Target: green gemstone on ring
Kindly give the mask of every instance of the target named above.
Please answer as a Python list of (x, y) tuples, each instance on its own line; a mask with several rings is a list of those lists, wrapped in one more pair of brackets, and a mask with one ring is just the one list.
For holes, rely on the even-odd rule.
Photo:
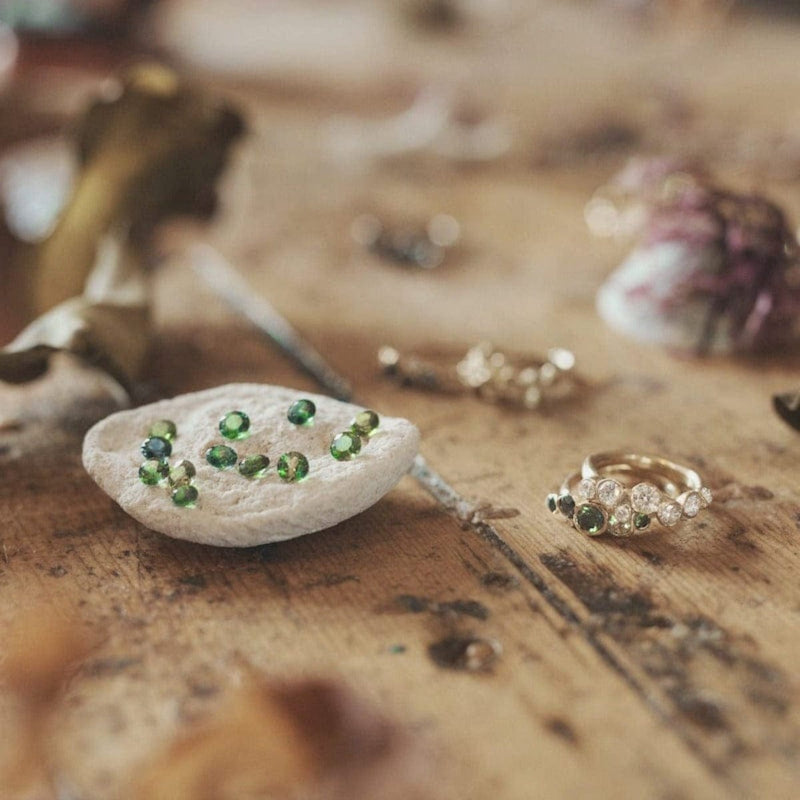
[(177, 427), (173, 421), (166, 419), (154, 422), (150, 427), (148, 435), (151, 437), (156, 437), (164, 439), (171, 442), (177, 437)]
[(277, 472), (281, 479), (287, 482), (298, 482), (304, 479), (308, 475), (309, 469), (309, 464), (307, 459), (303, 454), (296, 451), (292, 451), (281, 455), (277, 462)]
[(264, 476), (271, 461), (266, 455), (259, 454), (247, 456), (239, 461), (238, 468), (239, 473), (244, 477), (251, 479), (260, 478)]
[(166, 462), (156, 459), (148, 459), (140, 465), (138, 472), (139, 478), (141, 482), (147, 485), (156, 485), (167, 478), (169, 474), (169, 467)]
[(359, 434), (352, 430), (339, 433), (333, 440), (330, 446), (331, 455), (336, 459), (341, 461), (350, 460), (360, 453), (361, 449), (361, 438)]
[(548, 509), (551, 513), (555, 513), (558, 509), (557, 502), (558, 498), (556, 494), (549, 494), (546, 499), (546, 504)]
[(579, 506), (575, 512), (575, 523), (579, 529), (591, 536), (598, 535), (605, 530), (607, 520), (605, 515), (599, 507), (588, 503)]
[(147, 459), (165, 460), (171, 455), (172, 447), (168, 440), (160, 437), (151, 436), (142, 443), (140, 449), (143, 456)]
[(371, 410), (367, 409), (358, 413), (353, 420), (350, 428), (363, 437), (369, 437), (378, 429), (380, 422), (378, 414)]
[(236, 465), (238, 458), (236, 451), (231, 447), (224, 445), (215, 445), (207, 450), (205, 454), (205, 458), (210, 465), (218, 469), (227, 469)]
[(574, 514), (576, 504), (574, 499), (571, 495), (567, 494), (566, 495), (562, 495), (557, 498), (557, 508), (563, 515), (569, 518), (572, 518)]
[(228, 413), (221, 418), (219, 422), (219, 432), (226, 438), (230, 440), (237, 440), (245, 438), (249, 435), (250, 423), (250, 418), (246, 413), (236, 410)]
[(642, 530), (646, 529), (649, 525), (651, 520), (647, 514), (639, 512), (634, 515), (633, 520), (634, 527), (638, 530)]
[(199, 496), (199, 492), (195, 486), (190, 484), (184, 484), (173, 489), (171, 493), (171, 497), (174, 504), (181, 507), (193, 507), (196, 503)]
[(300, 426), (310, 424), (314, 419), (316, 412), (316, 406), (310, 399), (301, 399), (292, 403), (287, 413), (287, 418), (292, 424)]

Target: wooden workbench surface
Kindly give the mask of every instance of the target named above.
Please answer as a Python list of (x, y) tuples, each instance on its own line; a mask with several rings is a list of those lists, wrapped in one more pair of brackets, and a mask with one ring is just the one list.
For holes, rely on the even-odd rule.
[[(440, 45), (430, 70), (465, 93), (473, 82), (482, 101), (492, 97), (516, 133), (509, 158), (464, 170), (430, 156), (345, 165), (330, 158), (322, 133), (333, 112), (376, 118), (403, 108), (412, 94), (403, 89), (387, 94), (366, 78), (340, 89), (334, 80), (279, 91), (279, 84), (204, 79), (247, 109), (252, 131), (227, 178), (224, 209), (208, 237), (353, 383), (360, 402), (388, 414), (406, 416), (422, 429), (424, 456), (465, 499), (505, 510), (497, 519), (458, 519), (408, 478), (372, 509), (330, 530), (289, 542), (245, 550), (223, 550), (170, 540), (135, 523), (95, 486), (80, 464), (81, 433), (103, 404), (59, 373), (31, 389), (0, 389), (4, 428), (0, 468), (0, 620), (43, 598), (74, 602), (103, 640), (70, 685), (56, 716), (54, 732), (59, 767), (80, 800), (113, 800), (123, 793), (137, 765), (186, 723), (214, 707), (242, 658), (269, 676), (323, 675), (340, 678), (419, 737), (437, 765), (441, 798), (791, 798), (800, 784), (800, 580), (800, 438), (770, 411), (770, 395), (798, 384), (797, 359), (689, 361), (621, 338), (606, 328), (593, 311), (594, 290), (625, 253), (619, 245), (593, 241), (582, 220), (585, 201), (624, 160), (625, 151), (534, 168), (536, 142), (616, 96), (623, 113), (656, 88), (680, 94), (696, 112), (685, 136), (712, 137), (725, 128), (753, 137), (782, 133), (796, 113), (798, 27), (735, 23), (699, 37), (682, 29), (660, 36), (573, 8), (544, 14), (508, 37), (504, 57), (493, 63), (489, 46)], [(542, 500), (590, 452), (621, 447), (662, 454), (695, 466), (713, 489), (734, 485), (737, 491), (693, 524), (629, 540), (588, 540), (550, 516)], [(316, 389), (293, 364), (203, 288), (178, 256), (156, 275), (158, 338), (151, 383), (164, 396), (243, 379)], [(461, 350), (487, 336), (501, 347), (537, 354), (556, 344), (573, 349), (590, 386), (582, 400), (538, 414), (400, 388), (379, 375), (376, 348)], [(459, 218), (463, 243), (439, 270), (412, 272), (362, 253), (349, 237), (350, 221), (364, 211), (423, 221), (440, 210)], [(769, 179), (761, 159), (723, 160), (711, 165), (729, 182), (762, 189), (800, 219), (798, 185)], [(497, 639), (503, 655), (486, 673), (451, 670), (432, 646), (453, 635)], [(420, 62), (397, 65), (398, 86), (421, 81)]]

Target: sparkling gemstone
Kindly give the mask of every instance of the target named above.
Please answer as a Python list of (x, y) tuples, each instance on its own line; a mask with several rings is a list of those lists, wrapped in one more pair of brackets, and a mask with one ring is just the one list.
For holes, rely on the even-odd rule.
[(557, 501), (557, 495), (553, 494), (549, 494), (546, 499), (546, 503), (547, 507), (550, 512), (554, 513), (558, 510)]
[(312, 422), (316, 413), (316, 406), (311, 400), (305, 399), (300, 399), (291, 405), (287, 413), (287, 418), (292, 424), (299, 425), (305, 425)]
[(527, 387), (523, 395), (523, 403), (526, 408), (531, 409), (537, 408), (541, 402), (542, 398), (541, 390), (536, 386)]
[(171, 454), (173, 448), (168, 440), (160, 437), (151, 436), (142, 443), (141, 448), (141, 452), (146, 459), (166, 460)]
[(558, 510), (565, 516), (572, 519), (575, 509), (575, 500), (570, 494), (558, 496), (557, 503)]
[(197, 502), (199, 495), (197, 488), (193, 485), (189, 484), (184, 484), (174, 488), (171, 494), (172, 500), (175, 505), (182, 507), (193, 507)]
[(376, 431), (379, 426), (380, 421), (377, 413), (371, 410), (363, 410), (356, 415), (351, 424), (351, 428), (361, 436), (370, 436)]
[(223, 437), (232, 440), (243, 439), (249, 435), (250, 423), (249, 415), (241, 411), (236, 410), (228, 413), (219, 420), (219, 430)]
[(177, 428), (174, 422), (170, 420), (165, 419), (157, 421), (151, 425), (148, 436), (153, 437), (157, 437), (172, 442), (177, 435)]
[(282, 480), (289, 482), (298, 482), (304, 479), (308, 475), (309, 469), (308, 459), (301, 453), (295, 451), (291, 451), (280, 456), (277, 463), (277, 471)]
[(684, 498), (683, 509), (683, 513), (690, 518), (695, 517), (703, 507), (703, 499), (698, 492), (691, 492)]
[(549, 386), (553, 384), (558, 372), (557, 368), (552, 363), (543, 363), (539, 370), (539, 381), (544, 386)]
[(351, 430), (337, 435), (333, 440), (330, 447), (331, 455), (338, 460), (349, 460), (355, 457), (361, 451), (361, 438), (356, 432)]
[(614, 510), (614, 515), (620, 523), (630, 522), (632, 514), (632, 510), (629, 504), (625, 503), (619, 503)]
[(264, 477), (270, 463), (270, 459), (265, 455), (261, 454), (257, 454), (244, 457), (239, 461), (238, 468), (239, 473), (243, 476), (250, 479)]
[(699, 491), (699, 493), (704, 502), (706, 506), (711, 503), (713, 499), (713, 495), (710, 489), (706, 487), (702, 487)]
[(196, 474), (196, 469), (192, 462), (187, 460), (183, 460), (169, 469), (169, 482), (172, 487), (190, 483)]
[(216, 445), (206, 450), (205, 457), (209, 464), (218, 469), (226, 469), (232, 467), (237, 463), (238, 457), (236, 451), (231, 447), (224, 445)]
[(622, 485), (613, 479), (603, 479), (597, 485), (597, 497), (600, 502), (607, 507), (614, 507), (620, 500), (624, 491)]
[(155, 485), (166, 479), (169, 473), (169, 468), (166, 462), (156, 459), (148, 459), (139, 466), (138, 474), (141, 482), (147, 485)]
[(576, 499), (581, 500), (588, 500), (594, 498), (596, 493), (596, 482), (592, 479), (582, 479), (575, 488), (573, 494)]
[(556, 347), (549, 350), (547, 355), (548, 361), (562, 371), (568, 371), (574, 368), (576, 360), (575, 355), (570, 351), (566, 349)]
[(630, 494), (631, 498), (631, 505), (635, 511), (649, 514), (657, 512), (661, 502), (661, 494), (655, 485), (648, 483), (640, 483), (633, 487)]
[(608, 524), (608, 531), (615, 536), (622, 537), (630, 535), (632, 531), (632, 525), (630, 521), (623, 521), (617, 518), (616, 515), (612, 515), (609, 519)]
[(658, 518), (661, 523), (666, 526), (673, 526), (680, 520), (682, 513), (682, 509), (679, 503), (672, 501), (661, 504), (658, 510)]
[(638, 530), (643, 530), (647, 528), (650, 524), (650, 518), (647, 514), (639, 512), (634, 515), (633, 519), (633, 523), (634, 527)]
[(592, 536), (601, 534), (605, 530), (606, 524), (606, 516), (601, 508), (592, 504), (581, 504), (575, 512), (575, 523), (579, 529)]

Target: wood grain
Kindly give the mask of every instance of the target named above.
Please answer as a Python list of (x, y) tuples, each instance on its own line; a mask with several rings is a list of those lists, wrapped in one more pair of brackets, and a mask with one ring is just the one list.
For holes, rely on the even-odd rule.
[[(310, 88), (284, 94), (251, 83), (225, 87), (249, 109), (254, 134), (239, 155), (213, 241), (354, 385), (360, 401), (388, 414), (407, 416), (423, 430), (423, 454), (464, 499), (519, 513), (466, 520), (442, 507), (409, 477), (377, 506), (328, 532), (262, 548), (230, 551), (171, 541), (134, 523), (95, 486), (79, 465), (80, 440), (89, 419), (114, 405), (106, 387), (72, 380), (69, 365), (37, 387), (35, 396), (5, 387), (0, 391), (4, 427), (0, 457), (0, 619), (7, 620), (41, 596), (74, 601), (105, 641), (72, 683), (55, 718), (54, 739), (60, 770), (82, 800), (122, 798), (138, 764), (186, 723), (213, 708), (244, 658), (269, 675), (336, 675), (415, 731), (431, 752), (441, 798), (791, 798), (800, 782), (800, 688), (797, 681), (800, 547), (797, 435), (770, 412), (770, 394), (797, 385), (797, 359), (688, 361), (618, 338), (592, 312), (593, 292), (624, 251), (590, 239), (582, 220), (583, 203), (625, 155), (617, 153), (533, 172), (519, 143), (508, 161), (469, 171), (419, 157), (357, 170), (332, 163), (317, 134), (332, 110), (374, 115), (377, 87)], [(552, 11), (509, 38), (506, 59), (492, 67), (485, 55), (451, 54), (462, 78), (474, 68), (483, 94), (502, 73), (504, 90), (498, 98), (533, 142), (552, 99), (591, 102), (594, 85), (625, 87), (636, 70), (639, 87), (669, 79), (700, 111), (686, 134), (701, 142), (708, 118), (743, 121), (742, 86), (754, 132), (781, 132), (800, 79), (790, 68), (798, 30), (733, 24), (702, 44), (664, 39), (612, 22), (592, 34), (570, 10)], [(728, 487), (732, 496), (693, 524), (633, 540), (589, 541), (549, 516), (542, 499), (590, 452), (624, 446), (693, 464), (713, 489)], [(482, 337), (534, 354), (556, 344), (573, 348), (592, 387), (580, 401), (543, 413), (527, 413), (399, 388), (378, 375), (377, 346), (461, 351)], [(153, 393), (172, 394), (243, 379), (314, 389), (289, 361), (200, 286), (177, 256), (156, 276), (160, 338), (153, 354)], [(348, 238), (354, 215), (373, 209), (420, 220), (441, 209), (460, 219), (465, 237), (455, 257), (431, 274), (405, 271), (360, 252)], [(450, 637), (490, 637), (502, 644), (502, 657), (485, 673), (447, 669), (430, 649)], [(762, 173), (747, 159), (715, 164), (734, 183), (754, 185)], [(800, 218), (796, 184), (762, 186)], [(627, 54), (606, 46), (613, 24), (630, 40)], [(561, 20), (562, 59), (548, 41)], [(556, 91), (565, 52), (575, 67)], [(444, 71), (442, 52), (429, 63), (432, 75)], [(630, 85), (618, 100), (623, 110), (636, 92)]]

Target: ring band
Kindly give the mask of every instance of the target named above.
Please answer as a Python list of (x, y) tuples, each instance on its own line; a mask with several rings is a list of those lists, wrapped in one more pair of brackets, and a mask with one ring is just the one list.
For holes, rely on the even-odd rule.
[(590, 455), (584, 461), (580, 472), (571, 473), (564, 481), (558, 494), (548, 494), (547, 505), (551, 512), (571, 522), (575, 528), (591, 536), (598, 536), (606, 532), (622, 537), (647, 530), (653, 521), (670, 528), (684, 518), (693, 518), (713, 501), (712, 493), (695, 470), (664, 458), (621, 451), (613, 451)]
[(422, 358), (414, 354), (402, 355), (395, 348), (384, 346), (379, 350), (378, 359), (384, 373), (397, 379), (401, 384), (446, 393), (468, 393), (489, 401), (517, 405), (530, 409), (565, 398), (573, 394), (582, 382), (574, 372), (575, 358), (572, 352), (562, 348), (551, 348), (545, 357), (539, 358), (513, 356), (498, 351), (489, 342), (482, 342), (468, 350), (461, 360)]

